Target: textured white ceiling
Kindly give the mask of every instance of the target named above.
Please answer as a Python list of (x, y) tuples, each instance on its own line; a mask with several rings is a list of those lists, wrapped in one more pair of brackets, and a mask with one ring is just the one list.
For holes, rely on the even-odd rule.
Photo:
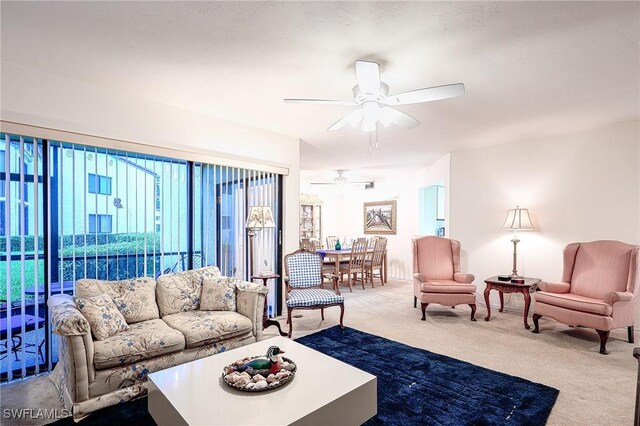
[[(384, 2), (309, 3), (237, 2), (2, 2), (2, 60), (170, 104), (302, 138), (302, 167), (308, 169), (358, 169), (363, 176), (369, 170), (424, 165), (451, 151), (580, 130), (639, 117), (639, 74), (640, 2), (468, 2), (406, 3)], [(283, 104), (284, 97), (350, 99), (355, 79), (352, 65), (356, 59), (376, 60), (381, 64), (382, 78), (396, 92), (457, 82), (466, 83), (467, 95), (439, 102), (400, 107), (424, 124), (412, 130), (386, 128), (379, 133), (379, 149), (368, 155), (368, 134), (354, 128), (329, 133), (326, 128), (348, 112), (348, 108)]]

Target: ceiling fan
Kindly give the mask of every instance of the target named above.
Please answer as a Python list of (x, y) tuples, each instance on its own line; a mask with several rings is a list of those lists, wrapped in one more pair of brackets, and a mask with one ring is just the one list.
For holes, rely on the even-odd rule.
[(350, 101), (307, 99), (283, 99), (287, 103), (299, 103), (344, 106), (359, 106), (359, 108), (351, 112), (328, 128), (328, 130), (337, 130), (348, 124), (355, 127), (362, 123), (362, 130), (370, 132), (377, 129), (378, 121), (385, 127), (392, 123), (400, 127), (410, 129), (420, 124), (418, 120), (394, 108), (395, 106), (413, 104), (434, 101), (459, 96), (465, 93), (464, 84), (460, 83), (413, 90), (389, 96), (389, 86), (380, 80), (379, 64), (373, 62), (357, 60), (355, 66), (357, 85), (352, 89), (354, 100)]
[(365, 189), (369, 189), (374, 187), (374, 181), (351, 181), (347, 179), (347, 178), (343, 176), (345, 170), (340, 169), (336, 170), (337, 176), (333, 178), (333, 180), (329, 182), (311, 182), (311, 185), (342, 185), (346, 184), (361, 185), (365, 185)]

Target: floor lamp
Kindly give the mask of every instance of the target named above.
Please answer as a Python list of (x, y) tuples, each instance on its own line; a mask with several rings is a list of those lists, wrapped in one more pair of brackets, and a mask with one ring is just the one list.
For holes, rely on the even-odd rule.
[(535, 230), (529, 215), (528, 209), (519, 208), (517, 205), (516, 208), (508, 210), (508, 213), (505, 221), (502, 227), (502, 230), (512, 230), (514, 233), (511, 241), (513, 244), (513, 268), (511, 276), (513, 278), (522, 278), (518, 275), (517, 268), (517, 243), (521, 241), (517, 237), (517, 231), (522, 231)]
[(249, 211), (246, 224), (246, 228), (248, 232), (249, 240), (249, 251), (250, 255), (249, 270), (249, 278), (253, 277), (254, 251), (254, 239), (256, 232), (266, 228), (275, 228), (276, 226), (271, 208), (268, 206), (252, 206)]

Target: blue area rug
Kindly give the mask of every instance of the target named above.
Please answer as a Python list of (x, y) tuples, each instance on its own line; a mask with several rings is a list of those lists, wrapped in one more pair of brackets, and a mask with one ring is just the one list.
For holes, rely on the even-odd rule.
[[(378, 414), (364, 424), (371, 425), (545, 425), (559, 392), (557, 389), (441, 355), (349, 328), (342, 330), (337, 326), (300, 338), (295, 341), (377, 376)], [(402, 372), (391, 370), (390, 360), (401, 366)]]

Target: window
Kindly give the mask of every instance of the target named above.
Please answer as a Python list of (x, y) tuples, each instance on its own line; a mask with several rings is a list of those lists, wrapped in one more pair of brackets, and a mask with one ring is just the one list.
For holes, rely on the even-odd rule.
[[(58, 341), (46, 326), (46, 307), (49, 296), (59, 293), (73, 294), (73, 289), (57, 283), (75, 282), (81, 278), (116, 280), (161, 274), (210, 265), (217, 265), (224, 275), (247, 279), (250, 271), (245, 223), (248, 206), (271, 205), (276, 217), (281, 217), (282, 178), (277, 174), (77, 144), (0, 133), (0, 243), (0, 275), (4, 282), (10, 276), (10, 285), (0, 285), (0, 299), (9, 301), (17, 307), (2, 313), (2, 322), (20, 321), (21, 312), (40, 312), (43, 320), (17, 334), (9, 330), (0, 346), (20, 336), (27, 343), (5, 356), (0, 355), (0, 383), (48, 371), (58, 360)], [(264, 229), (256, 235), (252, 259), (256, 270), (266, 265), (279, 274), (282, 256), (277, 229)], [(279, 287), (268, 295), (268, 313), (281, 311)], [(10, 237), (11, 252), (7, 252), (6, 237)]]
[(89, 234), (100, 233), (112, 233), (112, 215), (100, 214), (89, 214)]
[(88, 192), (91, 193), (107, 195), (111, 195), (112, 192), (111, 187), (111, 177), (94, 174), (89, 173), (88, 186)]

